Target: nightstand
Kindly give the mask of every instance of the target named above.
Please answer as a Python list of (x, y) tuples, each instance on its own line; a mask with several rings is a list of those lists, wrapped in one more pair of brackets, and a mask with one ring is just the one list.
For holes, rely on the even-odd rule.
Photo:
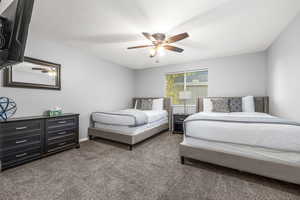
[(190, 115), (188, 114), (173, 114), (173, 133), (181, 133), (185, 132), (183, 130), (183, 121)]

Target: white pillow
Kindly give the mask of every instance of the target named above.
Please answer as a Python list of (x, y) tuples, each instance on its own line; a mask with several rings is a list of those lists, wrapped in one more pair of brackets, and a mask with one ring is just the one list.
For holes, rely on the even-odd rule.
[(245, 96), (247, 97), (243, 97), (242, 100), (242, 111), (245, 112), (255, 112), (255, 108), (254, 97), (252, 96)]
[(154, 99), (152, 103), (152, 110), (163, 110), (163, 98), (159, 98), (161, 99)]
[(211, 99), (208, 98), (204, 98), (203, 101), (203, 112), (212, 112), (213, 108), (213, 105)]

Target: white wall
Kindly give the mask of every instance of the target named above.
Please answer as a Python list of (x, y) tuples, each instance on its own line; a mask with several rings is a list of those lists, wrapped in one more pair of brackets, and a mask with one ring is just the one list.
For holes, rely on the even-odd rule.
[(270, 106), (272, 114), (287, 118), (298, 121), (300, 121), (300, 53), (300, 14), (295, 19), (279, 37), (276, 42), (273, 43), (268, 52), (268, 94), (270, 97)]
[[(99, 110), (111, 110), (123, 108), (128, 106), (134, 93), (134, 75), (133, 70), (106, 62), (92, 56), (86, 54), (82, 51), (63, 46), (52, 41), (46, 41), (30, 34), (26, 51), (26, 55), (35, 58), (62, 64), (62, 90), (58, 91), (34, 89), (7, 88), (0, 86), (0, 96), (6, 96), (15, 100), (18, 107), (18, 111), (15, 117), (21, 116), (40, 115), (47, 109), (59, 106), (63, 108), (64, 112), (80, 113), (80, 138), (86, 138), (89, 121), (89, 116), (91, 112)], [(2, 84), (2, 74), (0, 74), (0, 81)]]
[(165, 74), (171, 72), (199, 69), (208, 68), (208, 77), (209, 81), (208, 92), (208, 96), (233, 96), (254, 95), (258, 96), (262, 95), (266, 95), (266, 77), (267, 59), (265, 51), (260, 53), (248, 54), (223, 58), (206, 60), (180, 65), (173, 65), (162, 67), (139, 70), (135, 72), (136, 85), (135, 86), (136, 96), (164, 96), (165, 92)]

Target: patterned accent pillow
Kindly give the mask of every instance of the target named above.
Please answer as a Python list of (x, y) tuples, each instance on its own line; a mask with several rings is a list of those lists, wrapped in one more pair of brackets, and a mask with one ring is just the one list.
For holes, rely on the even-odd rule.
[(229, 100), (225, 98), (221, 98), (217, 99), (211, 99), (213, 106), (213, 112), (220, 112), (229, 113), (230, 111), (229, 104)]
[(152, 110), (152, 103), (153, 103), (151, 99), (142, 99), (141, 102), (141, 110)]
[(213, 106), (212, 102), (210, 98), (204, 98), (203, 101), (203, 112), (212, 112), (213, 108)]
[(240, 98), (236, 97), (238, 98), (230, 98), (229, 102), (230, 112), (242, 112), (242, 98)]

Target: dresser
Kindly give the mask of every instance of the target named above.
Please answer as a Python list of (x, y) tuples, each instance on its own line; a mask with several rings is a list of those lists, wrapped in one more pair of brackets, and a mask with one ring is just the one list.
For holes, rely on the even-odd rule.
[(79, 114), (64, 114), (56, 117), (40, 116), (21, 118), (16, 118), (5, 121), (0, 121), (0, 162), (1, 160), (0, 170), (3, 170), (47, 156), (72, 148), (79, 148)]

